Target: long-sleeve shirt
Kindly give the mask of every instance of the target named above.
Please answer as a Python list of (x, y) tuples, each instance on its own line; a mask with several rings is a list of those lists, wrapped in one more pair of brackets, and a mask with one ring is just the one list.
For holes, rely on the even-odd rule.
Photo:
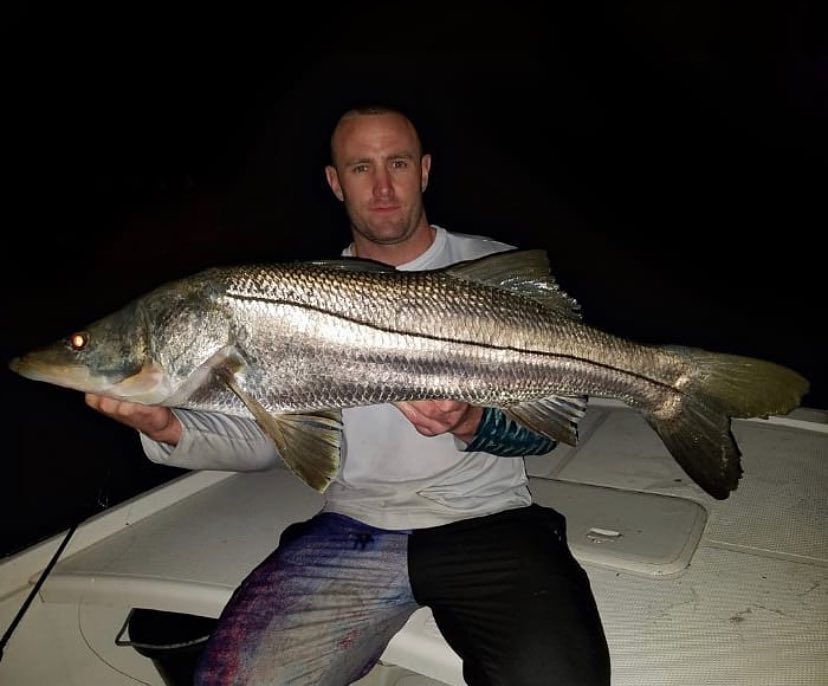
[[(400, 530), (427, 527), (524, 506), (531, 502), (523, 459), (519, 456), (505, 457), (471, 449), (451, 434), (428, 437), (419, 434), (399, 410), (390, 404), (343, 409), (344, 438), (339, 472), (326, 491), (324, 509), (344, 514), (376, 527)], [(252, 419), (175, 409), (183, 428), (181, 440), (175, 448), (141, 437), (146, 454), (153, 461), (183, 468), (249, 471), (271, 468), (281, 462), (273, 444)], [(435, 240), (426, 252), (397, 269), (413, 271), (438, 268), (510, 249), (514, 246), (482, 237), (449, 232), (436, 226)], [(526, 455), (550, 450), (555, 443), (523, 432), (519, 432), (516, 446), (527, 445)], [(513, 447), (502, 454), (516, 455)], [(350, 246), (343, 254), (350, 255)]]

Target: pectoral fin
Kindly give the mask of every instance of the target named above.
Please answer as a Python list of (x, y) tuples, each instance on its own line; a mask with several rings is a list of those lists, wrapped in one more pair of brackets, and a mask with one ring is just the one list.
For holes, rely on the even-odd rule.
[(327, 410), (314, 413), (272, 415), (254, 398), (242, 389), (229, 369), (222, 368), (215, 371), (242, 401), (263, 429), (274, 442), (280, 455), (289, 468), (311, 487), (320, 492), (324, 492), (339, 470), (342, 436), (342, 423), (341, 410)]
[(578, 424), (585, 413), (587, 400), (586, 396), (553, 396), (551, 397), (507, 407), (501, 408), (504, 414), (525, 427), (537, 433), (569, 445), (576, 446), (578, 438)]

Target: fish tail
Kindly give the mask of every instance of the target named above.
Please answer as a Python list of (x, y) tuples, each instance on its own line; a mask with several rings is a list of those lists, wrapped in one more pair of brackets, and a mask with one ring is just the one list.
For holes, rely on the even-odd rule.
[(748, 357), (714, 353), (701, 350), (673, 347), (668, 350), (687, 361), (687, 372), (676, 385), (679, 394), (646, 417), (682, 468), (708, 493), (718, 499), (725, 499), (737, 486), (742, 473), (741, 454), (731, 431), (731, 417), (765, 417), (786, 414), (799, 405), (802, 397), (809, 389), (808, 381), (795, 371), (773, 363)]

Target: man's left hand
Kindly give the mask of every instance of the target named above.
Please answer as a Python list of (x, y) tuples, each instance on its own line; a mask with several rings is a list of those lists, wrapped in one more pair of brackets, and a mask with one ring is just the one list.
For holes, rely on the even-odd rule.
[(451, 433), (464, 442), (468, 443), (474, 438), (483, 414), (483, 408), (458, 401), (450, 400), (425, 400), (401, 402), (394, 403), (413, 425), (418, 432), (426, 436), (434, 436), (446, 433)]

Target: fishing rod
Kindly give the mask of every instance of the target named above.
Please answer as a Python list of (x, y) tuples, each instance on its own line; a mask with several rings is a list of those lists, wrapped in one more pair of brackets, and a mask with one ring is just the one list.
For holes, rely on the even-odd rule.
[(5, 647), (13, 633), (25, 614), (34, 598), (57, 562), (59, 558), (80, 523), (76, 521), (69, 529), (58, 548), (52, 557), (41, 575), (29, 594), (0, 640), (0, 661), (2, 661)]

